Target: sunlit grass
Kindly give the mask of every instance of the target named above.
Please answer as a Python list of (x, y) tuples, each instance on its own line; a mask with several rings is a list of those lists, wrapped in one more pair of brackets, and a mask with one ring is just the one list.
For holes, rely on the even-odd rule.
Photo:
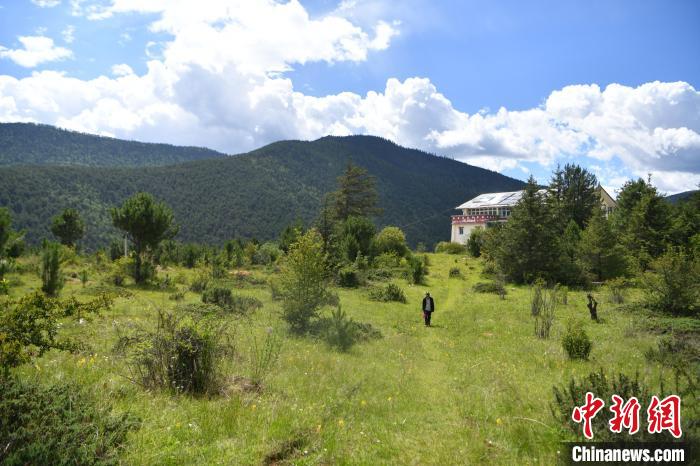
[[(176, 303), (168, 299), (169, 291), (128, 289), (134, 296), (117, 299), (112, 310), (86, 320), (64, 319), (60, 334), (79, 338), (91, 347), (84, 355), (51, 352), (21, 370), (24, 376), (45, 379), (73, 379), (89, 387), (118, 410), (130, 410), (142, 418), (142, 428), (130, 434), (122, 458), (128, 464), (260, 464), (266, 457), (289, 446), (294, 464), (553, 464), (565, 434), (551, 416), (552, 386), (603, 367), (608, 371), (637, 372), (652, 384), (671, 376), (644, 359), (644, 351), (656, 345), (657, 336), (638, 330), (632, 313), (619, 311), (600, 294), (600, 324), (589, 321), (584, 292), (569, 291), (568, 305), (560, 305), (550, 340), (536, 339), (529, 308), (529, 288), (508, 285), (506, 299), (470, 291), (475, 282), (481, 281), (479, 260), (430, 254), (430, 273), (424, 286), (408, 285), (403, 279), (394, 281), (406, 291), (408, 304), (369, 301), (367, 289), (338, 290), (342, 307), (354, 320), (370, 323), (381, 331), (384, 338), (357, 345), (347, 354), (335, 352), (318, 340), (285, 336), (280, 356), (261, 393), (235, 391), (220, 397), (193, 397), (146, 391), (129, 380), (124, 362), (111, 352), (119, 329), (136, 322), (145, 325), (153, 321), (158, 309), (171, 309)], [(235, 336), (237, 356), (224, 364), (228, 374), (246, 376), (249, 372), (251, 338), (261, 338), (268, 327), (285, 332), (278, 313), (279, 303), (272, 301), (267, 286), (247, 286), (234, 291), (259, 298), (265, 305), (249, 317), (230, 317)], [(568, 318), (582, 319), (594, 345), (589, 361), (568, 361), (560, 342)], [(105, 278), (92, 267), (86, 289), (77, 278), (68, 280), (61, 296), (84, 296)], [(437, 303), (432, 328), (423, 327), (419, 301), (428, 289)], [(14, 297), (41, 287), (37, 277), (25, 272), (12, 292)], [(195, 272), (179, 268), (165, 271), (170, 275), (184, 274), (189, 280)], [(463, 278), (448, 278), (450, 267), (460, 267)], [(200, 295), (187, 291), (184, 302), (199, 302)], [(80, 263), (68, 266), (68, 273), (81, 270)], [(267, 276), (265, 269), (255, 269), (256, 276)]]

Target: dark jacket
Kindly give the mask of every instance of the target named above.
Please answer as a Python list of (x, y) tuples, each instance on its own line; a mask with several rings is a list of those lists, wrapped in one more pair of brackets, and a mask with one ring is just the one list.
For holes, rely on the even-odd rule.
[(432, 297), (429, 297), (425, 296), (422, 302), (422, 310), (425, 311), (427, 307), (427, 303), (429, 299), (430, 301), (431, 307), (431, 312), (434, 311), (435, 311), (435, 306), (434, 301)]

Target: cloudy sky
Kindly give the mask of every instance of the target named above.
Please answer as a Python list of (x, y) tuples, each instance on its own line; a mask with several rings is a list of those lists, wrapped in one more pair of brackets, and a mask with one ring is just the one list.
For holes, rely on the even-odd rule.
[(121, 138), (210, 147), (228, 153), (243, 152), (280, 139), (314, 139), (324, 135), (371, 134), (524, 179), (531, 173), (543, 183), (557, 163), (577, 162), (593, 170), (611, 192), (628, 178), (652, 174), (652, 181), (668, 194), (696, 188), (700, 181), (700, 45), (700, 1), (541, 1), (319, 0), (313, 1), (221, 0), (0, 0), (0, 121), (32, 121)]

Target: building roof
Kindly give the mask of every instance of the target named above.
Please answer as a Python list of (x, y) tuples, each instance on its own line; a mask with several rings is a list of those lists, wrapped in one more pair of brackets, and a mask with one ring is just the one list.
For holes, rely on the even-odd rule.
[[(489, 207), (512, 207), (520, 200), (525, 190), (510, 192), (490, 193), (482, 194), (456, 207), (456, 209), (463, 209)], [(543, 189), (537, 192), (541, 193), (547, 192)]]

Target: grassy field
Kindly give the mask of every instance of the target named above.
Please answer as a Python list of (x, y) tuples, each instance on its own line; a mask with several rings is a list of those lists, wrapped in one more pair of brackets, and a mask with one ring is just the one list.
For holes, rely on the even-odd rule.
[[(128, 380), (126, 364), (112, 352), (119, 328), (154, 321), (158, 309), (171, 309), (170, 292), (126, 287), (132, 296), (118, 298), (112, 310), (86, 320), (64, 319), (60, 332), (90, 344), (90, 351), (80, 354), (52, 351), (19, 371), (25, 377), (49, 380), (68, 379), (79, 381), (119, 411), (130, 410), (142, 419), (141, 428), (130, 433), (122, 455), (125, 464), (262, 464), (266, 458), (304, 464), (554, 464), (566, 433), (550, 414), (553, 386), (604, 367), (611, 372), (639, 373), (647, 381), (670, 380), (671, 373), (645, 361), (644, 351), (656, 346), (658, 336), (639, 330), (631, 312), (618, 310), (599, 292), (601, 324), (589, 321), (583, 292), (569, 292), (568, 305), (560, 305), (551, 337), (547, 340), (536, 339), (529, 307), (530, 289), (508, 285), (506, 299), (470, 291), (475, 282), (481, 281), (479, 260), (429, 253), (430, 273), (425, 286), (410, 286), (401, 279), (394, 280), (407, 292), (408, 304), (370, 302), (367, 289), (338, 290), (342, 307), (355, 321), (372, 323), (384, 337), (357, 345), (348, 353), (335, 352), (318, 339), (290, 337), (279, 318), (279, 303), (272, 300), (268, 286), (244, 286), (234, 292), (262, 299), (264, 306), (248, 317), (229, 317), (235, 333), (236, 356), (225, 362), (227, 374), (246, 376), (251, 372), (251, 346), (262, 341), (269, 326), (284, 337), (279, 358), (260, 393), (230, 389), (226, 395), (199, 398), (146, 391)], [(568, 318), (581, 318), (594, 344), (590, 361), (569, 361), (561, 348), (561, 336)], [(101, 286), (102, 276), (92, 268), (86, 288), (76, 279), (69, 280), (61, 295), (85, 299)], [(422, 326), (420, 300), (428, 289), (437, 303), (432, 328)], [(41, 286), (35, 273), (11, 274), (11, 278), (22, 283), (10, 290), (15, 297)], [(160, 272), (190, 280), (194, 271), (177, 268)], [(447, 278), (450, 267), (459, 266), (464, 278)], [(199, 302), (200, 295), (187, 291), (184, 302)], [(263, 268), (251, 270), (259, 279), (270, 276)], [(78, 272), (83, 265), (73, 264), (66, 271)]]

